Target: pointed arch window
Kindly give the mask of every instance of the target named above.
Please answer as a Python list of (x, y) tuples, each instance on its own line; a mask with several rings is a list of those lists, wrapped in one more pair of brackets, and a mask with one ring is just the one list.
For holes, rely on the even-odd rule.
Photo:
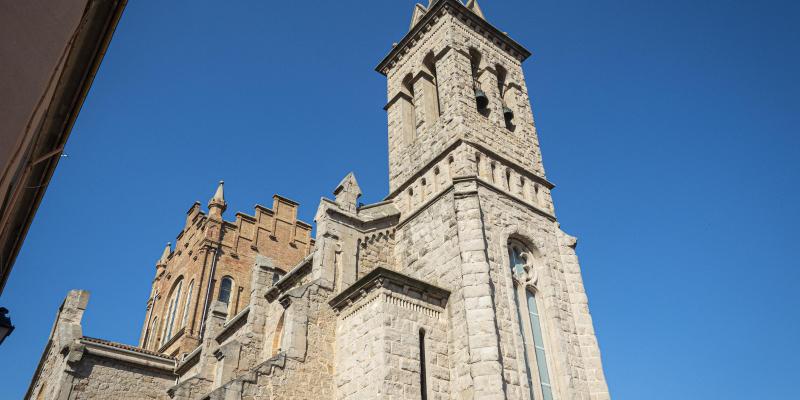
[(530, 391), (531, 399), (554, 400), (554, 392), (549, 372), (546, 345), (542, 327), (542, 320), (536, 295), (537, 272), (534, 267), (535, 255), (522, 244), (516, 241), (509, 241), (509, 255), (510, 265), (514, 278), (514, 297), (518, 313), (518, 320), (523, 340), (524, 353), (523, 354)]
[(402, 81), (402, 89), (405, 97), (401, 98), (401, 116), (402, 134), (405, 144), (408, 145), (412, 144), (416, 139), (417, 127), (416, 104), (415, 94), (413, 84), (413, 78), (412, 74), (408, 74)]
[(498, 89), (502, 103), (503, 111), (503, 115), (505, 123), (505, 127), (511, 131), (515, 131), (514, 117), (515, 119), (514, 109), (511, 95), (512, 91), (510, 85), (507, 84), (508, 74), (507, 70), (500, 65), (496, 65)]
[(277, 356), (281, 351), (283, 330), (284, 326), (285, 311), (279, 319), (273, 334), (271, 350), (271, 357)]
[(230, 305), (230, 302), (233, 285), (233, 278), (226, 276), (221, 280), (219, 292), (218, 296), (218, 300), (226, 304), (226, 305)]
[(178, 314), (178, 309), (181, 297), (182, 289), (182, 284), (183, 280), (179, 279), (175, 285), (171, 296), (169, 302), (167, 317), (165, 327), (164, 340), (165, 342), (172, 338), (173, 330), (176, 318)]
[(425, 58), (423, 62), (422, 88), (423, 92), (424, 112), (425, 123), (427, 127), (431, 127), (436, 124), (441, 114), (441, 100), (439, 94), (439, 85), (436, 66), (436, 60), (433, 53), (429, 53)]
[(489, 98), (483, 87), (480, 79), (482, 72), (482, 56), (480, 52), (474, 48), (470, 48), (469, 53), (471, 69), (471, 76), (473, 83), (477, 110), (484, 116), (489, 116)]
[(187, 294), (184, 306), (182, 319), (181, 320), (181, 328), (186, 326), (190, 310), (190, 306), (193, 293), (194, 281), (193, 279), (189, 284), (187, 290)]
[(160, 317), (156, 316), (153, 321), (153, 325), (150, 331), (145, 348), (148, 348), (150, 344), (150, 340), (152, 339), (154, 345), (153, 348), (156, 349), (158, 348), (158, 343), (159, 341), (157, 336), (159, 331), (159, 318)]

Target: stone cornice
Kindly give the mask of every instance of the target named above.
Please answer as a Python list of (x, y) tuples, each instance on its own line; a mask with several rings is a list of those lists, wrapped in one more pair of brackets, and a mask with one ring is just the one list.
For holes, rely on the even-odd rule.
[(180, 338), (185, 334), (185, 327), (183, 327), (173, 335), (172, 336), (167, 342), (162, 345), (158, 352), (161, 353), (165, 353), (168, 348), (172, 345)]
[(413, 102), (413, 101), (412, 97), (408, 94), (404, 92), (400, 91), (390, 99), (384, 107), (384, 111), (388, 111), (391, 106), (395, 104), (398, 100), (403, 99), (404, 99), (409, 102)]
[(390, 52), (377, 66), (376, 71), (384, 75), (388, 74), (389, 69), (393, 67), (399, 57), (409, 52), (410, 48), (414, 46), (418, 38), (429, 29), (430, 25), (435, 22), (445, 13), (454, 12), (468, 20), (472, 24), (487, 32), (494, 41), (499, 41), (502, 48), (521, 61), (527, 59), (532, 53), (492, 25), (472, 12), (458, 0), (439, 0), (431, 7), (425, 15), (414, 27)]
[(183, 358), (180, 362), (175, 368), (175, 373), (180, 376), (185, 372), (191, 367), (195, 365), (199, 362), (200, 357), (199, 357), (202, 351), (202, 346), (198, 346), (191, 352)]
[(233, 317), (223, 325), (223, 330), (214, 338), (218, 343), (222, 343), (223, 341), (231, 336), (246, 323), (250, 310), (247, 306), (246, 308)]
[(471, 177), (467, 180), (476, 180), (478, 185), (489, 189), (497, 193), (515, 201), (517, 203), (522, 205), (540, 215), (556, 223), (557, 218), (549, 212), (527, 202), (517, 197), (518, 196), (509, 195), (509, 193), (501, 188), (482, 179)]
[(289, 289), (307, 272), (311, 270), (314, 254), (313, 252), (285, 274), (272, 288), (268, 290), (265, 296), (269, 302), (274, 301), (280, 294)]
[(134, 364), (144, 367), (157, 369), (172, 374), (176, 365), (176, 360), (170, 357), (153, 354), (144, 350), (96, 339), (83, 337), (80, 341), (81, 345), (85, 346), (85, 351), (89, 354), (100, 357), (107, 358)]
[[(510, 194), (506, 191), (476, 176), (465, 176), (463, 177), (455, 177), (452, 184), (445, 187), (409, 214), (400, 220), (395, 228), (400, 229), (443, 197), (449, 193), (453, 192), (456, 184), (462, 182), (475, 182), (476, 190), (478, 186), (484, 187), (506, 197), (540, 215), (554, 222), (558, 219), (549, 212), (529, 203), (518, 197)], [(478, 195), (477, 190), (468, 193), (459, 192), (454, 195), (457, 197), (465, 197)]]
[(356, 214), (343, 210), (339, 206), (335, 201), (322, 197), (321, 202), (330, 206), (324, 209), (329, 216), (334, 218), (336, 222), (364, 234), (374, 229), (376, 224), (394, 219), (398, 219), (401, 213), (395, 208), (383, 214), (370, 214), (366, 212), (361, 212), (377, 207), (389, 205), (393, 203), (390, 199), (370, 205), (366, 205), (358, 209), (358, 213)]
[(412, 175), (404, 180), (406, 181), (384, 198), (384, 201), (391, 201), (400, 193), (404, 191), (413, 183), (418, 179), (424, 176), (430, 169), (443, 160), (459, 146), (463, 143), (467, 144), (479, 150), (506, 165), (513, 167), (515, 171), (536, 182), (541, 184), (550, 190), (554, 189), (557, 186), (544, 178), (532, 172), (526, 167), (520, 165), (495, 151), (475, 142), (458, 137), (437, 156), (420, 168)]
[(340, 312), (358, 300), (374, 290), (381, 288), (387, 288), (393, 291), (407, 294), (410, 292), (417, 292), (421, 300), (443, 308), (451, 292), (446, 290), (403, 274), (381, 267), (379, 267), (357, 281), (338, 295), (329, 301), (329, 305), (337, 312)]

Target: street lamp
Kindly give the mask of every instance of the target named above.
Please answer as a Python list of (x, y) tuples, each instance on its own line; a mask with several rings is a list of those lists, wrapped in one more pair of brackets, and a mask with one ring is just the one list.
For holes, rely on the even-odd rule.
[(14, 330), (14, 326), (11, 324), (11, 320), (7, 316), (8, 311), (6, 308), (0, 307), (0, 346), (4, 341)]

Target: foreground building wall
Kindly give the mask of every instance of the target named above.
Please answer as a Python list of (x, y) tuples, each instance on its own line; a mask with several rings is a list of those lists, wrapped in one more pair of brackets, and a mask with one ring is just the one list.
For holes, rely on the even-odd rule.
[[(390, 193), (382, 203), (360, 205), (361, 188), (351, 173), (334, 188), (332, 199), (322, 198), (315, 216), (315, 241), (310, 240), (310, 226), (295, 220), (297, 205), (277, 196), (271, 211), (229, 223), (222, 220), (225, 204), (222, 185), (209, 203), (207, 216), (194, 205), (174, 251), (168, 246), (158, 265), (141, 347), (128, 349), (149, 362), (132, 365), (118, 377), (110, 373), (120, 362), (97, 360), (97, 351), (79, 360), (99, 373), (80, 376), (72, 388), (88, 388), (76, 398), (90, 398), (91, 388), (107, 387), (114, 394), (134, 375), (143, 375), (137, 396), (159, 394), (165, 377), (175, 378), (163, 395), (182, 400), (329, 399), (433, 399), (610, 400), (575, 251), (576, 239), (561, 231), (550, 194), (555, 186), (546, 179), (521, 64), (531, 54), (486, 21), (476, 1), (440, 0), (415, 8), (411, 30), (377, 68), (387, 77), (389, 133)], [(185, 308), (179, 279), (189, 280), (191, 274), (212, 287)], [(32, 388), (62, 379), (47, 356)], [(187, 325), (175, 331), (176, 314), (185, 309)], [(73, 342), (88, 346), (93, 340), (77, 335)], [(286, 228), (282, 233), (273, 226), (283, 216)], [(272, 242), (261, 242), (256, 231), (262, 231)]]
[(64, 147), (127, 1), (123, 0), (28, 0), (24, 1), (5, 1), (0, 4), (0, 90), (3, 95), (0, 99), (0, 294), (4, 288), (15, 260)]

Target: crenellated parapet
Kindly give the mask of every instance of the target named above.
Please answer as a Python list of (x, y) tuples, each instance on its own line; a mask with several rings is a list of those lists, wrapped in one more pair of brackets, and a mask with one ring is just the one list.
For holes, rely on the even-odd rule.
[(184, 227), (177, 237), (174, 249), (167, 247), (157, 263), (157, 271), (148, 303), (140, 344), (144, 348), (178, 357), (189, 353), (200, 345), (212, 301), (221, 300), (228, 306), (227, 315), (232, 317), (240, 313), (249, 303), (251, 291), (251, 267), (258, 257), (264, 256), (272, 260), (276, 275), (282, 275), (311, 253), (315, 243), (311, 236), (312, 226), (297, 219), (299, 203), (275, 194), (271, 208), (255, 205), (253, 215), (237, 213), (234, 221), (228, 221), (223, 218), (227, 205), (224, 196), (223, 183), (220, 184), (208, 204), (209, 212), (204, 213), (199, 202), (194, 203), (188, 210)]

